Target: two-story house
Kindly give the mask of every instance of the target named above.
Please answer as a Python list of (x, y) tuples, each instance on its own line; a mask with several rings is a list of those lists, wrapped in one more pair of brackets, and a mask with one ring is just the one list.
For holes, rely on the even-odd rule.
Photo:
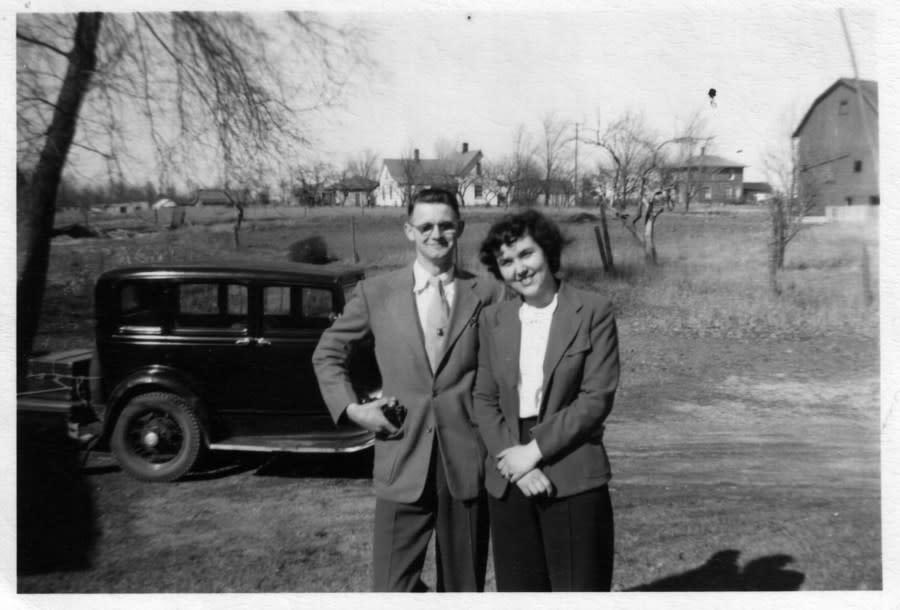
[(484, 187), (481, 164), (483, 155), (480, 150), (470, 151), (467, 143), (463, 143), (461, 152), (456, 152), (439, 159), (428, 159), (420, 157), (418, 148), (411, 158), (385, 159), (379, 176), (378, 187), (375, 191), (375, 204), (379, 206), (397, 207), (406, 205), (410, 197), (423, 188), (443, 187), (457, 192), (463, 206), (485, 204)]
[(707, 155), (704, 149), (699, 156), (691, 157), (671, 168), (671, 179), (676, 189), (677, 201), (681, 204), (698, 202), (703, 203), (741, 203), (743, 195), (743, 164), (715, 155)]
[(879, 205), (878, 162), (878, 87), (875, 81), (840, 78), (815, 99), (792, 135), (795, 140), (800, 187), (815, 200), (815, 211), (821, 214), (826, 206)]

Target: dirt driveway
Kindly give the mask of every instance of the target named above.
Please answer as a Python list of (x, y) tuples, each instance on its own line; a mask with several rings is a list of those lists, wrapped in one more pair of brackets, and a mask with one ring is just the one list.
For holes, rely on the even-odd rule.
[[(623, 368), (622, 388), (606, 431), (615, 476), (611, 486), (616, 515), (617, 557), (613, 588), (620, 590), (877, 589), (881, 587), (879, 450), (878, 353), (875, 342), (854, 335), (751, 341), (642, 333), (626, 324), (620, 328)], [(31, 535), (34, 549), (49, 548), (68, 561), (41, 567), (19, 578), (20, 592), (148, 592), (363, 591), (369, 587), (370, 520), (375, 502), (360, 461), (290, 457), (225, 460), (217, 470), (177, 484), (153, 485), (132, 481), (105, 455), (92, 456), (82, 477), (73, 483), (74, 455), (59, 451), (44, 467), (68, 485), (52, 487), (54, 495), (64, 494), (66, 510), (33, 516), (46, 526), (20, 533), (20, 544)], [(20, 481), (52, 481), (34, 456), (48, 453), (35, 448), (31, 460), (20, 454)], [(71, 531), (96, 531), (95, 536), (72, 536)], [(431, 561), (426, 576), (433, 582)]]

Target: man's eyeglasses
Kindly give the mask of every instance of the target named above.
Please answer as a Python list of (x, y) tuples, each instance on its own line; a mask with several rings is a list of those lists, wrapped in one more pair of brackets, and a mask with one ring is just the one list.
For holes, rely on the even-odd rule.
[(446, 222), (440, 222), (436, 224), (432, 223), (425, 223), (418, 225), (413, 225), (414, 227), (421, 235), (426, 236), (431, 234), (435, 227), (437, 227), (439, 233), (446, 235), (455, 234), (459, 228), (459, 222), (444, 221)]

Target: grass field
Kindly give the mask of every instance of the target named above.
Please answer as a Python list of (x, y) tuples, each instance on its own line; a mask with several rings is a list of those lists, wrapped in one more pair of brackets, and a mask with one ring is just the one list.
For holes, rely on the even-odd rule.
[[(609, 295), (617, 308), (624, 375), (606, 434), (614, 475), (611, 488), (617, 520), (615, 590), (852, 590), (881, 588), (877, 237), (873, 227), (828, 224), (807, 226), (788, 250), (781, 297), (768, 294), (765, 262), (766, 218), (763, 209), (731, 208), (664, 214), (656, 233), (661, 266), (646, 269), (641, 253), (621, 227), (610, 225), (618, 273), (604, 277), (592, 234), (591, 210), (552, 211), (574, 241), (564, 254), (564, 273), (572, 283)], [(19, 577), (21, 592), (274, 591), (360, 591), (368, 589), (372, 507), (371, 483), (358, 462), (283, 456), (265, 461), (231, 456), (210, 473), (172, 485), (146, 485), (129, 480), (106, 455), (93, 455), (71, 493), (91, 510), (73, 511), (97, 536), (70, 543), (82, 551), (81, 562)], [(323, 236), (335, 258), (352, 262), (351, 217), (357, 228), (357, 250), (370, 275), (408, 263), (409, 247), (400, 229), (404, 214), (395, 210), (248, 210), (239, 251), (234, 248), (228, 210), (190, 210), (190, 225), (176, 231), (154, 230), (154, 219), (114, 220), (124, 239), (56, 241), (38, 348), (57, 349), (89, 342), (92, 281), (99, 271), (126, 263), (215, 259), (285, 260), (290, 242), (314, 235)], [(55, 460), (20, 459), (20, 480), (44, 472), (79, 472), (69, 451), (43, 451), (45, 435), (20, 430), (19, 448)], [(496, 211), (469, 210), (460, 254), (465, 266), (480, 271), (476, 249)], [(863, 273), (863, 256), (869, 257), (870, 278)], [(875, 302), (867, 305), (866, 291), (874, 291)]]

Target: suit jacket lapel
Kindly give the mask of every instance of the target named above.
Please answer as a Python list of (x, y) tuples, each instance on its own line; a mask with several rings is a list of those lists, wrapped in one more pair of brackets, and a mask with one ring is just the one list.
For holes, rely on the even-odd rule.
[(455, 291), (454, 302), (451, 308), (451, 316), (443, 356), (434, 375), (443, 368), (455, 343), (465, 328), (476, 314), (482, 300), (475, 290), (477, 278), (467, 276), (467, 272), (458, 270), (455, 282)]
[(558, 294), (558, 305), (552, 319), (543, 368), (544, 377), (543, 386), (543, 403), (547, 397), (547, 389), (553, 374), (563, 355), (574, 339), (582, 323), (581, 318), (578, 314), (582, 306), (576, 295), (563, 283), (560, 287)]
[(392, 287), (391, 294), (386, 304), (394, 318), (396, 332), (401, 335), (409, 345), (416, 359), (427, 362), (427, 356), (413, 289), (414, 284), (413, 273), (410, 266), (407, 273), (398, 275), (397, 279)]
[[(502, 361), (500, 368), (507, 384), (514, 390), (518, 386), (520, 348), (521, 344), (521, 326), (518, 316), (518, 311), (521, 301), (515, 300), (504, 302), (498, 314), (498, 324), (493, 330), (496, 344), (502, 348), (497, 351)], [(514, 407), (515, 412), (514, 417), (518, 419), (518, 402)], [(508, 413), (506, 417), (512, 417)]]

